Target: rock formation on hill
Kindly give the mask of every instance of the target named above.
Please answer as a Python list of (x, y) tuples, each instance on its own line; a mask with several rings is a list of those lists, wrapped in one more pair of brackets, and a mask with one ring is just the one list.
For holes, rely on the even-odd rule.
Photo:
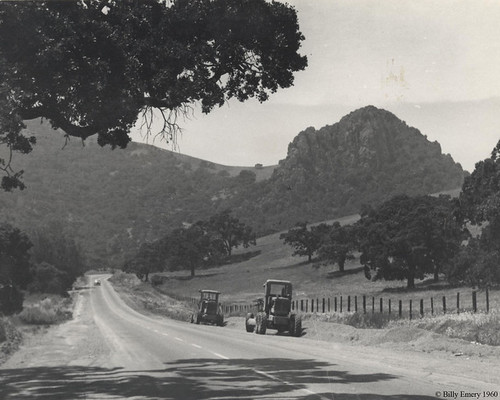
[(409, 126), (390, 112), (368, 105), (349, 114), (336, 123), (317, 130), (311, 127), (298, 134), (289, 146), (287, 158), (282, 161), (266, 185), (267, 189), (260, 192), (262, 198), (254, 200), (266, 211), (266, 226), (272, 230), (283, 229), (293, 221), (317, 221), (357, 212), (363, 204), (378, 204), (398, 194), (416, 195), (433, 193), (460, 187), (465, 173), (460, 164), (454, 162), (451, 156), (442, 154), (439, 143), (430, 141), (416, 129)]

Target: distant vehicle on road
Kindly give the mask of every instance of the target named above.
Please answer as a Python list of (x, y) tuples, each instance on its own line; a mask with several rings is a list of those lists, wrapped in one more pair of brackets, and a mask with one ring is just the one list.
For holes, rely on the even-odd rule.
[(192, 315), (191, 322), (196, 322), (196, 324), (205, 323), (215, 324), (219, 326), (223, 326), (224, 321), (224, 317), (222, 312), (222, 308), (219, 302), (220, 291), (211, 290), (200, 290), (200, 300), (198, 304), (198, 309), (196, 315)]
[(98, 279), (97, 278), (94, 282), (94, 286), (100, 286), (101, 285), (101, 281)]
[(302, 333), (302, 320), (300, 315), (293, 313), (291, 308), (292, 302), (292, 285), (289, 281), (269, 279), (263, 284), (264, 288), (265, 298), (259, 302), (259, 310), (256, 314), (252, 313), (248, 313), (245, 320), (246, 332), (252, 332), (254, 331), (258, 334), (265, 334), (267, 329), (276, 329), (279, 333), (288, 331), (291, 336), (301, 337)]

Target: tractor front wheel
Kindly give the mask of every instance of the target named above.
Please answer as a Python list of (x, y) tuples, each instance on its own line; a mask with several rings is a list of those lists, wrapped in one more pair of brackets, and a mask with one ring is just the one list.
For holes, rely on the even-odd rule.
[(248, 313), (246, 316), (245, 320), (245, 324), (246, 332), (252, 333), (254, 331), (255, 327), (255, 325), (250, 325), (248, 322), (249, 319), (254, 318), (254, 317), (253, 313)]

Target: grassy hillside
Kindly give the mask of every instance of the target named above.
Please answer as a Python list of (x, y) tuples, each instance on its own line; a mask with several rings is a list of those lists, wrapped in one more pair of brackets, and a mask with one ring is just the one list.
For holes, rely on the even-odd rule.
[(362, 204), (378, 204), (394, 194), (421, 194), (454, 188), (461, 185), (463, 171), (450, 157), (442, 155), (439, 144), (430, 142), (416, 130), (408, 127), (395, 116), (382, 110), (369, 107), (350, 114), (332, 126), (300, 133), (289, 147), (289, 155), (277, 166), (237, 167), (220, 165), (140, 143), (130, 143), (126, 149), (101, 148), (92, 137), (83, 144), (75, 139), (66, 142), (62, 132), (53, 130), (48, 124), (37, 120), (27, 122), (27, 130), (38, 139), (32, 154), (25, 156), (16, 155), (13, 167), (17, 170), (23, 169), (27, 190), (0, 194), (0, 220), (8, 222), (27, 232), (56, 223), (63, 227), (64, 235), (74, 237), (87, 257), (91, 268), (110, 267), (121, 268), (142, 243), (156, 240), (178, 227), (204, 220), (226, 209), (232, 209), (236, 217), (249, 226), (260, 236), (288, 229), (301, 221), (315, 222), (356, 213)]
[[(346, 302), (346, 296), (375, 296), (378, 309), (380, 296), (386, 301), (391, 298), (394, 310), (398, 300), (403, 300), (407, 309), (409, 299), (413, 300), (415, 313), (418, 313), (418, 303), (421, 298), (425, 299), (427, 310), (430, 305), (429, 301), (433, 296), (437, 310), (443, 295), (448, 298), (450, 311), (454, 306), (455, 296), (459, 290), (462, 295), (463, 306), (470, 309), (471, 305), (471, 289), (452, 287), (443, 282), (433, 283), (430, 278), (423, 281), (417, 281), (416, 289), (408, 292), (404, 281), (382, 281), (372, 282), (366, 279), (358, 259), (348, 262), (344, 273), (339, 273), (337, 265), (314, 267), (314, 263), (307, 263), (307, 257), (292, 257), (292, 248), (283, 244), (279, 239), (280, 232), (257, 239), (257, 246), (235, 251), (235, 255), (254, 255), (249, 260), (205, 270), (198, 270), (196, 277), (191, 279), (188, 272), (180, 272), (162, 273), (168, 279), (157, 289), (175, 297), (197, 297), (199, 289), (213, 289), (223, 292), (222, 301), (227, 304), (249, 304), (263, 295), (262, 286), (267, 279), (279, 279), (290, 280), (294, 286), (294, 299), (330, 298), (343, 295)], [(500, 309), (500, 292), (491, 290), (490, 297), (491, 308)], [(360, 216), (352, 215), (337, 220), (343, 224), (350, 224), (356, 221)], [(484, 305), (484, 292), (480, 291), (478, 304)]]

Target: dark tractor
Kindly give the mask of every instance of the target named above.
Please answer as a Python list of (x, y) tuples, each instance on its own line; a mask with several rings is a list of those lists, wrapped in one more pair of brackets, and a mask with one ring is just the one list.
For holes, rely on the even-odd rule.
[(254, 331), (258, 334), (265, 334), (267, 329), (275, 329), (280, 333), (288, 331), (290, 335), (300, 337), (302, 333), (302, 320), (300, 315), (293, 313), (291, 309), (292, 303), (292, 285), (289, 281), (275, 280), (267, 280), (264, 285), (265, 298), (258, 301), (258, 313), (248, 313), (246, 317), (245, 324), (247, 332), (252, 332)]
[(192, 316), (191, 322), (196, 322), (196, 324), (205, 323), (215, 324), (219, 326), (223, 326), (224, 320), (221, 304), (220, 306), (219, 302), (219, 298), (220, 292), (212, 290), (200, 290), (200, 300), (198, 304), (198, 309), (195, 315)]

